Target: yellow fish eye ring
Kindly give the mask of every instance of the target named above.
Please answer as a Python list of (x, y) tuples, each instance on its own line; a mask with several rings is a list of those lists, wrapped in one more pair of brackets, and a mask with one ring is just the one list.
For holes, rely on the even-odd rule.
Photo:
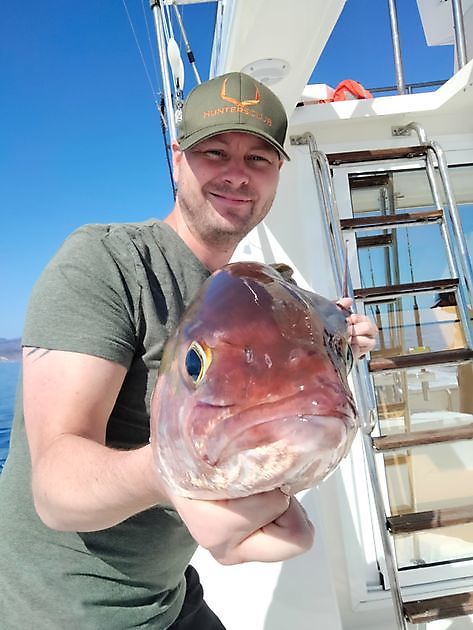
[(198, 385), (203, 379), (209, 367), (212, 360), (212, 354), (211, 350), (208, 346), (202, 345), (198, 341), (193, 341), (190, 345), (186, 353), (185, 362), (185, 368), (194, 385)]

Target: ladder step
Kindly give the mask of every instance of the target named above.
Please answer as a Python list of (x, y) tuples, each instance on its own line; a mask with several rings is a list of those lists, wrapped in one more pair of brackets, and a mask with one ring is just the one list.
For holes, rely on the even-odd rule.
[(459, 507), (438, 509), (387, 517), (387, 526), (389, 531), (393, 534), (403, 534), (445, 527), (473, 522), (473, 505)]
[(391, 181), (390, 175), (387, 173), (379, 173), (375, 174), (366, 174), (356, 175), (350, 178), (350, 189), (352, 190), (356, 189), (377, 188), (389, 186)]
[(396, 356), (371, 359), (368, 363), (369, 372), (376, 372), (414, 367), (420, 367), (430, 365), (465, 362), (473, 358), (473, 350), (465, 348), (447, 350), (432, 352), (422, 352)]
[(379, 247), (385, 247), (392, 244), (393, 240), (393, 234), (380, 234), (382, 235), (377, 235), (362, 237), (357, 237), (356, 240), (358, 248)]
[(440, 429), (419, 431), (395, 434), (381, 436), (372, 438), (373, 446), (377, 451), (383, 452), (402, 448), (407, 448), (415, 446), (422, 445), (460, 440), (473, 439), (473, 422), (467, 425), (451, 427)]
[(406, 618), (411, 624), (427, 623), (431, 621), (468, 615), (473, 614), (473, 592), (462, 593), (422, 600), (417, 600), (409, 602), (404, 602), (403, 607)]
[(327, 158), (330, 164), (334, 166), (343, 164), (395, 159), (402, 158), (407, 159), (421, 157), (425, 156), (427, 152), (427, 147), (417, 145), (409, 147), (399, 147), (383, 149), (367, 150), (327, 154)]
[(405, 295), (411, 295), (424, 292), (444, 292), (453, 291), (457, 289), (459, 282), (458, 278), (450, 278), (446, 279), (438, 279), (408, 283), (354, 289), (354, 295), (355, 299), (361, 299), (367, 302), (376, 302), (378, 298), (387, 299), (391, 299)]
[(351, 230), (370, 229), (388, 227), (400, 227), (418, 224), (437, 223), (443, 219), (443, 212), (440, 208), (436, 210), (417, 212), (393, 214), (341, 219), (340, 224), (341, 228), (345, 230)]

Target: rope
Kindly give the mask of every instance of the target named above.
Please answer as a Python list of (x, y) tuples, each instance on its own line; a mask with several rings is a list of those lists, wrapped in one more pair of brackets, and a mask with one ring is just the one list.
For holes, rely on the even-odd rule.
[[(173, 178), (172, 169), (169, 153), (169, 146), (166, 139), (167, 127), (167, 123), (165, 115), (165, 107), (163, 93), (160, 94), (160, 102), (158, 102), (157, 93), (153, 85), (143, 52), (138, 39), (127, 5), (126, 0), (122, 0), (123, 4), (128, 20), (142, 63), (148, 83), (150, 87), (155, 105), (161, 120), (161, 128), (165, 152), (167, 166), (174, 199), (176, 198), (176, 190)], [(142, 5), (150, 49), (157, 80), (159, 83), (159, 75), (153, 50), (147, 19), (144, 10), (143, 0)]]
[(149, 85), (153, 96), (153, 100), (156, 106), (158, 105), (156, 97), (156, 91), (152, 83), (150, 75), (148, 71), (143, 53), (137, 37), (136, 33), (126, 2), (126, 0), (122, 0), (124, 7), (130, 26), (136, 45), (138, 49), (139, 53)]
[(169, 146), (166, 139), (166, 132), (167, 124), (166, 126), (165, 108), (165, 104), (164, 97), (165, 96), (161, 95), (159, 110), (161, 117), (161, 125), (163, 141), (165, 152), (167, 165), (174, 199), (176, 199), (176, 189), (173, 177), (172, 167), (169, 155)]
[(157, 85), (159, 82), (159, 73), (157, 64), (156, 53), (156, 49), (153, 45), (147, 16), (150, 14), (145, 10), (144, 0), (141, 1), (144, 22), (146, 27), (148, 44), (153, 65)]

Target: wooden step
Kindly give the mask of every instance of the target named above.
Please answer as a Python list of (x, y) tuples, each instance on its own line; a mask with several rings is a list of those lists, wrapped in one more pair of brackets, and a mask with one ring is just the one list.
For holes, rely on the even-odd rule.
[(427, 211), (382, 215), (360, 217), (356, 218), (348, 218), (340, 220), (340, 225), (343, 230), (356, 230), (395, 227), (401, 227), (415, 225), (424, 225), (427, 223), (437, 223), (441, 221), (443, 217), (443, 210)]
[(377, 372), (389, 370), (410, 368), (411, 367), (421, 367), (431, 365), (454, 363), (464, 362), (473, 359), (473, 350), (465, 348), (431, 352), (422, 352), (390, 357), (384, 357), (372, 359), (368, 362), (368, 367), (370, 372)]
[(473, 439), (473, 423), (462, 426), (450, 427), (439, 429), (400, 433), (375, 437), (372, 440), (374, 449), (383, 452), (403, 448), (409, 448), (415, 446), (460, 440)]
[(389, 173), (378, 173), (376, 174), (369, 174), (355, 175), (349, 176), (349, 184), (351, 190), (358, 189), (377, 188), (389, 186), (391, 179)]
[(467, 524), (473, 522), (473, 505), (459, 507), (438, 509), (387, 517), (387, 527), (391, 534), (404, 534), (462, 524)]
[(413, 624), (427, 623), (436, 620), (469, 615), (473, 613), (473, 592), (466, 592), (464, 593), (450, 595), (422, 600), (417, 600), (408, 602), (404, 602), (403, 607), (405, 616), (408, 621)]
[(457, 289), (459, 282), (458, 278), (449, 278), (447, 279), (436, 279), (424, 281), (371, 287), (357, 288), (353, 290), (355, 299), (361, 299), (367, 302), (377, 302), (379, 299), (384, 300), (421, 293), (453, 291)]
[(362, 237), (356, 237), (357, 248), (380, 247), (386, 247), (392, 244), (393, 240), (393, 234), (381, 234), (377, 235)]
[(428, 147), (418, 146), (388, 148), (384, 149), (367, 150), (326, 154), (330, 165), (337, 166), (343, 164), (398, 159), (408, 159), (422, 157), (426, 155)]

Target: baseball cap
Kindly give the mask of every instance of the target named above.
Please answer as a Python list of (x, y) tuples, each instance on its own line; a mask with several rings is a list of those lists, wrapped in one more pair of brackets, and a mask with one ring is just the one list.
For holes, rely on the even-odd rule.
[(181, 150), (186, 150), (205, 139), (221, 133), (233, 131), (249, 133), (262, 138), (270, 144), (286, 159), (290, 159), (283, 147), (287, 129), (287, 117), (284, 107), (279, 99), (267, 86), (244, 73), (232, 72), (214, 78), (198, 85), (187, 96), (182, 109), (182, 119), (178, 132), (178, 138)]

